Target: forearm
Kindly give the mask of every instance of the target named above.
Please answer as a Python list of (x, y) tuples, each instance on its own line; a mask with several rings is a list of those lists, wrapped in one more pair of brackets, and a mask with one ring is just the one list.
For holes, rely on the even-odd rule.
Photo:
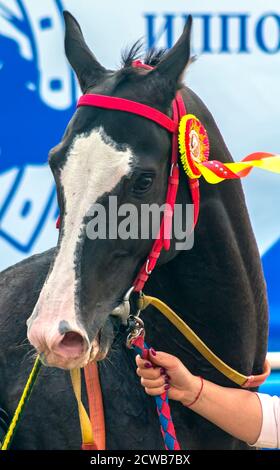
[[(262, 408), (258, 396), (254, 393), (244, 390), (229, 388), (219, 386), (205, 380), (202, 392), (198, 400), (191, 408), (194, 411), (218, 426), (228, 433), (241, 440), (252, 444), (256, 442), (260, 434), (262, 423)], [(192, 402), (194, 397), (199, 389), (200, 385), (200, 379), (197, 379), (192, 395), (188, 394), (182, 402), (186, 405)]]

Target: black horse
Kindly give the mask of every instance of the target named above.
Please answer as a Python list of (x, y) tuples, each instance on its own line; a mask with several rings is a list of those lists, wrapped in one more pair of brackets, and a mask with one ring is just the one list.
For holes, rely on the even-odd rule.
[[(56, 181), (61, 217), (58, 247), (32, 257), (4, 271), (0, 278), (1, 293), (0, 316), (0, 404), (11, 416), (32, 366), (34, 352), (26, 338), (26, 322), (28, 318), (28, 338), (42, 356), (45, 364), (58, 367), (44, 367), (41, 373), (13, 445), (15, 449), (79, 449), (80, 435), (76, 406), (67, 369), (85, 364), (90, 359), (99, 360), (98, 364), (103, 394), (106, 426), (106, 445), (108, 449), (163, 449), (163, 444), (153, 399), (145, 394), (135, 372), (134, 354), (125, 347), (125, 337), (119, 320), (109, 315), (120, 302), (150, 250), (153, 240), (88, 239), (86, 232), (89, 205), (97, 201), (107, 208), (109, 195), (117, 195), (119, 204), (129, 202), (135, 204), (164, 202), (170, 163), (171, 136), (158, 125), (140, 117), (123, 112), (84, 107), (76, 111), (60, 144), (50, 152), (50, 165)], [(261, 373), (267, 349), (267, 303), (265, 286), (259, 255), (249, 219), (240, 182), (234, 181), (214, 186), (201, 182), (201, 211), (195, 234), (193, 250), (176, 252), (174, 239), (170, 251), (162, 253), (158, 265), (145, 288), (146, 293), (159, 297), (181, 315), (215, 353), (234, 368), (246, 375)], [(190, 36), (191, 24), (189, 20), (180, 39), (171, 50), (161, 57), (150, 54), (148, 62), (156, 67), (151, 71), (132, 68), (133, 54), (129, 53), (121, 70), (113, 72), (100, 65), (86, 45), (79, 25), (69, 13), (65, 13), (66, 27), (66, 54), (78, 77), (83, 93), (89, 92), (122, 97), (143, 103), (170, 115), (175, 93), (180, 89), (188, 112), (196, 115), (203, 123), (210, 135), (211, 158), (230, 163), (232, 159), (212, 116), (200, 99), (180, 82), (183, 71), (190, 61)], [(150, 307), (143, 314), (147, 332), (147, 342), (157, 349), (177, 355), (193, 372), (224, 386), (234, 386), (202, 358), (174, 327)], [(179, 441), (184, 449), (241, 449), (247, 446), (174, 401), (171, 406)], [(181, 169), (177, 204), (191, 203), (185, 172)]]

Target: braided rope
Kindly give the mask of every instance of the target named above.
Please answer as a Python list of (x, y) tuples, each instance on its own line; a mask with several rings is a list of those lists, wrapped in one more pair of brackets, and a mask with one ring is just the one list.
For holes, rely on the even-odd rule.
[(34, 385), (40, 369), (41, 365), (39, 356), (37, 356), (31, 372), (20, 399), (11, 422), (0, 450), (5, 451), (3, 450), (8, 450), (11, 444), (25, 407), (29, 399)]
[[(169, 404), (168, 395), (167, 391), (160, 395), (161, 396), (156, 396), (155, 399), (157, 411), (159, 418), (160, 423), (160, 427), (164, 442), (165, 448), (167, 450), (180, 450), (180, 446), (177, 439), (175, 430), (172, 418)], [(148, 354), (149, 348), (141, 335), (131, 341), (131, 345), (133, 348), (136, 355), (138, 354), (144, 359), (148, 359)]]

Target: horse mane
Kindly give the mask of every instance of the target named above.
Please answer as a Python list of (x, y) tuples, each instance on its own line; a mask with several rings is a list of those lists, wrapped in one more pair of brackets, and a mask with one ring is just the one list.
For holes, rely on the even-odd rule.
[[(169, 49), (163, 48), (158, 48), (152, 47), (145, 52), (144, 44), (142, 40), (143, 39), (139, 39), (130, 47), (125, 48), (121, 54), (121, 65), (124, 69), (132, 66), (133, 61), (138, 60), (142, 60), (146, 64), (153, 67), (157, 65), (167, 53)], [(197, 60), (197, 56), (192, 56), (189, 61), (189, 66)]]
[[(152, 67), (156, 67), (164, 58), (168, 52), (168, 49), (153, 47), (146, 51), (145, 50), (144, 43), (140, 38), (130, 47), (124, 49), (121, 54), (121, 67), (115, 79), (114, 88), (114, 92), (124, 84), (130, 81), (136, 83), (143, 78), (143, 73), (139, 73), (139, 68), (137, 71), (133, 66), (133, 62), (139, 60), (143, 63)], [(166, 110), (167, 106), (166, 102), (170, 104), (175, 94), (172, 92), (168, 94), (167, 90), (169, 89), (169, 81), (168, 77), (160, 77), (156, 74), (153, 75), (153, 80), (149, 79), (149, 89), (153, 91), (153, 100), (154, 106), (161, 104), (162, 107), (157, 109)], [(147, 104), (152, 104), (150, 103), (146, 102), (146, 96), (152, 96), (145, 86), (142, 90), (141, 100)], [(180, 79), (175, 88), (174, 84), (174, 92), (184, 87), (184, 82)], [(196, 60), (196, 56), (192, 56), (188, 63), (188, 67)], [(141, 91), (137, 87), (139, 101)]]
[(157, 49), (153, 47), (148, 50), (149, 51), (144, 52), (144, 45), (143, 41), (139, 38), (131, 47), (124, 49), (121, 55), (121, 59), (122, 67), (131, 67), (133, 61), (141, 59), (145, 64), (152, 66), (156, 66), (167, 52), (167, 50), (162, 48), (161, 49)]

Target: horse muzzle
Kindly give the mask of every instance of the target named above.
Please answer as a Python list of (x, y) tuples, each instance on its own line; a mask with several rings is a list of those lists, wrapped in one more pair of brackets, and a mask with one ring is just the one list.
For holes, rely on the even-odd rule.
[(40, 320), (39, 316), (33, 321), (28, 321), (28, 339), (32, 346), (34, 346), (40, 355), (43, 363), (47, 366), (57, 367), (65, 369), (71, 369), (77, 367), (84, 367), (89, 361), (100, 360), (99, 334), (91, 343), (86, 332), (81, 326), (68, 324), (62, 327), (60, 323), (55, 325), (55, 322), (51, 325)]

